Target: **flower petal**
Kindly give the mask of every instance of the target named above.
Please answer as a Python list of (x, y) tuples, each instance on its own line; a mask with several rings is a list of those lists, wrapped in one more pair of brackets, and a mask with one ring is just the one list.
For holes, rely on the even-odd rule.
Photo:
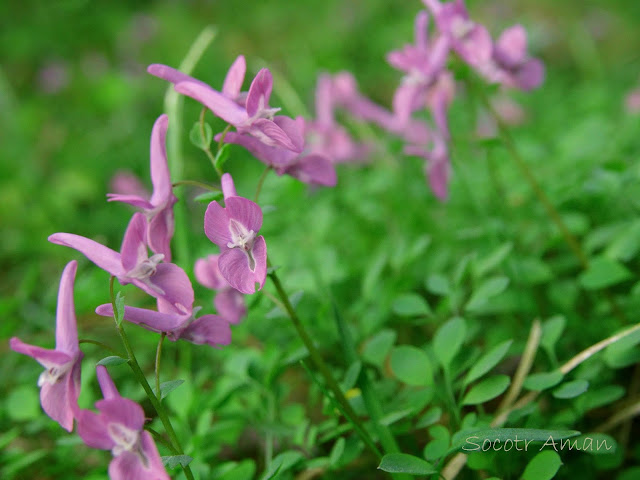
[(214, 299), (214, 304), (218, 314), (225, 320), (231, 324), (238, 324), (247, 312), (247, 307), (242, 293), (232, 288), (226, 288), (217, 293)]
[(153, 127), (152, 131), (150, 147), (150, 170), (153, 187), (153, 192), (150, 203), (156, 206), (164, 204), (170, 201), (173, 196), (172, 186), (167, 159), (166, 146), (166, 134), (168, 126), (168, 117), (166, 114), (160, 116), (156, 121)]
[(146, 71), (152, 75), (170, 82), (170, 83), (177, 84), (183, 82), (191, 82), (200, 84), (204, 86), (208, 87), (205, 83), (200, 81), (173, 68), (160, 64), (150, 64)]
[(224, 279), (221, 274), (218, 267), (218, 259), (219, 255), (210, 255), (204, 259), (199, 259), (195, 262), (194, 273), (197, 280), (200, 284), (210, 289), (216, 290), (228, 286), (228, 284)]
[(100, 400), (95, 403), (97, 409), (104, 415), (106, 424), (113, 423), (118, 423), (134, 431), (140, 431), (144, 427), (145, 417), (144, 411), (140, 405), (134, 401), (123, 397), (119, 396), (113, 398)]
[(79, 413), (77, 402), (78, 400), (80, 388), (80, 372), (81, 374), (80, 362), (82, 355), (81, 353), (68, 372), (63, 375), (54, 383), (43, 382), (40, 394), (40, 398), (43, 409), (49, 417), (56, 421), (66, 430), (71, 432), (73, 428), (73, 420)]
[(295, 144), (285, 131), (272, 121), (265, 118), (259, 118), (252, 121), (249, 127), (239, 129), (240, 134), (245, 132), (245, 131), (258, 138), (269, 146), (276, 146), (283, 147), (294, 152), (300, 152), (301, 148)]
[(208, 86), (198, 82), (189, 82), (178, 83), (175, 87), (176, 91), (192, 98), (209, 108), (214, 114), (228, 123), (236, 126), (243, 124), (248, 118), (246, 111), (232, 100)]
[(142, 262), (148, 258), (146, 242), (146, 238), (147, 222), (144, 214), (138, 212), (133, 215), (125, 232), (121, 248), (121, 254), (122, 266), (129, 272)]
[(141, 479), (150, 480), (171, 480), (164, 468), (156, 446), (149, 432), (143, 431), (141, 434), (141, 442), (142, 452), (145, 457), (145, 461), (137, 454), (127, 451), (122, 453), (111, 461), (108, 471), (110, 480), (137, 480)]
[(206, 235), (209, 239), (211, 241), (222, 249), (232, 240), (229, 229), (229, 218), (226, 210), (215, 201), (213, 201), (208, 206), (204, 218), (204, 230)]
[(258, 232), (262, 225), (263, 217), (261, 208), (254, 202), (243, 197), (231, 197), (226, 200), (226, 205), (225, 209), (230, 220), (232, 219), (242, 224), (247, 230), (251, 230), (256, 233)]
[(273, 85), (273, 78), (271, 73), (267, 68), (263, 68), (258, 73), (252, 82), (248, 94), (246, 104), (246, 109), (249, 117), (252, 117), (262, 109), (268, 108), (269, 101)]
[(205, 315), (200, 318), (192, 322), (180, 335), (181, 338), (197, 345), (206, 344), (215, 347), (221, 345), (227, 345), (231, 343), (231, 330), (228, 321), (217, 315)]
[(155, 253), (164, 254), (163, 262), (171, 262), (171, 255), (170, 242), (175, 230), (175, 225), (173, 208), (173, 204), (171, 203), (164, 208), (156, 213), (151, 219), (148, 224), (147, 231), (147, 241), (150, 249)]
[[(160, 333), (165, 332), (170, 332), (180, 327), (185, 320), (184, 317), (141, 308), (125, 306), (124, 319), (132, 323), (137, 324), (149, 330)], [(96, 307), (96, 314), (103, 316), (113, 316), (113, 309), (111, 304), (104, 304)]]
[(110, 376), (106, 367), (102, 365), (98, 365), (96, 368), (96, 373), (99, 384), (104, 398), (108, 399), (121, 397), (111, 377)]
[(126, 273), (122, 265), (120, 254), (92, 240), (78, 235), (67, 233), (56, 233), (48, 237), (48, 241), (52, 243), (69, 247), (79, 251), (100, 268), (115, 276), (121, 276)]
[(326, 186), (335, 186), (337, 182), (337, 178), (335, 169), (329, 158), (324, 155), (312, 153), (302, 158), (297, 162), (287, 168), (284, 172), (294, 177), (307, 184), (314, 184)]
[(221, 178), (221, 185), (223, 196), (225, 200), (229, 197), (237, 196), (237, 194), (234, 183), (232, 177), (229, 173), (224, 173)]
[(107, 193), (107, 201), (116, 201), (129, 204), (130, 205), (147, 210), (153, 210), (153, 205), (148, 201), (143, 198), (136, 195), (127, 195)]
[(241, 134), (234, 132), (228, 132), (224, 139), (225, 143), (231, 143), (241, 145), (251, 153), (256, 158), (266, 164), (275, 168), (282, 165), (286, 165), (290, 159), (295, 158), (296, 155), (293, 151), (283, 148), (269, 146), (257, 138), (249, 135)]
[(107, 450), (112, 449), (115, 445), (108, 432), (104, 416), (88, 410), (81, 410), (77, 419), (77, 432), (85, 444), (93, 448)]
[(291, 141), (294, 146), (293, 152), (302, 152), (305, 145), (303, 133), (304, 121), (298, 122), (298, 121), (286, 116), (274, 116), (273, 122), (282, 129)]
[(62, 274), (59, 287), (56, 318), (56, 350), (65, 352), (73, 356), (79, 352), (78, 337), (74, 304), (74, 282), (77, 269), (77, 263), (75, 260), (68, 263)]
[(232, 287), (241, 292), (247, 294), (251, 294), (255, 293), (255, 282), (256, 284), (255, 265), (253, 272), (250, 268), (250, 261), (247, 253), (238, 248), (231, 248), (222, 252), (219, 259), (219, 267), (222, 275)]
[(236, 99), (240, 93), (246, 71), (246, 63), (244, 55), (239, 55), (229, 69), (224, 81), (221, 93), (231, 99)]
[[(178, 310), (191, 312), (194, 300), (194, 291), (190, 279), (184, 270), (176, 264), (168, 263), (162, 263), (157, 265), (155, 274), (150, 277), (150, 283), (162, 290), (165, 293), (160, 297), (178, 308)], [(157, 293), (154, 297), (158, 298)]]
[(18, 337), (12, 337), (10, 340), (10, 348), (14, 351), (29, 356), (33, 358), (46, 368), (50, 368), (56, 365), (64, 365), (72, 360), (73, 356), (67, 353), (61, 351), (43, 348), (24, 343)]

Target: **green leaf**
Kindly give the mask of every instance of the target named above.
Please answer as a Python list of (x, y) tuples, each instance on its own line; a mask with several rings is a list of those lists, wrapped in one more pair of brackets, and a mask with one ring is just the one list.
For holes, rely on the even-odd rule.
[(580, 450), (593, 455), (603, 455), (615, 453), (618, 447), (616, 440), (608, 434), (600, 433), (588, 433), (578, 437), (571, 442), (571, 444), (563, 448), (564, 451), (569, 449), (576, 450)]
[(187, 455), (174, 455), (172, 456), (163, 456), (161, 457), (163, 465), (171, 469), (175, 468), (179, 465), (185, 467), (194, 459)]
[(556, 451), (552, 450), (546, 450), (539, 453), (530, 461), (525, 470), (522, 477), (522, 480), (549, 480), (554, 477), (562, 464), (560, 457)]
[(400, 316), (410, 317), (427, 315), (431, 313), (429, 306), (424, 298), (414, 293), (406, 293), (408, 294), (403, 294), (396, 298), (392, 306), (393, 312)]
[(261, 480), (272, 480), (279, 473), (283, 473), (290, 469), (297, 463), (304, 458), (303, 453), (292, 450), (281, 453), (274, 458), (269, 469), (265, 472), (261, 478)]
[(229, 155), (229, 146), (232, 144), (223, 144), (223, 146), (217, 151), (214, 161), (215, 168), (222, 169), (224, 165), (228, 159)]
[(344, 378), (342, 384), (342, 389), (347, 390), (352, 389), (355, 384), (361, 371), (362, 367), (362, 361), (357, 361), (350, 365), (350, 366), (345, 373)]
[(631, 365), (640, 361), (640, 348), (635, 347), (640, 343), (640, 330), (637, 330), (616, 342), (608, 346), (603, 353), (604, 360), (607, 365), (612, 368), (622, 368)]
[(542, 331), (540, 343), (543, 347), (550, 351), (553, 351), (557, 342), (561, 336), (566, 324), (566, 318), (561, 315), (556, 315), (545, 321), (542, 325)]
[(523, 384), (524, 388), (535, 391), (542, 391), (552, 387), (560, 383), (564, 376), (560, 370), (549, 372), (539, 373), (528, 375)]
[(429, 429), (429, 433), (432, 439), (425, 447), (423, 451), (423, 456), (430, 461), (434, 461), (446, 455), (450, 445), (450, 432), (444, 425), (435, 425)]
[(433, 370), (429, 359), (425, 352), (413, 346), (403, 345), (394, 348), (392, 352), (390, 364), (392, 372), (401, 381), (407, 384), (415, 386), (423, 386), (433, 384)]
[(498, 364), (506, 354), (514, 340), (506, 340), (498, 345), (482, 356), (477, 360), (467, 374), (464, 381), (464, 387), (486, 374)]
[(243, 480), (252, 479), (254, 476), (256, 468), (254, 460), (248, 459), (238, 463), (232, 462), (236, 464), (228, 470), (223, 473), (217, 474), (215, 476), (216, 480)]
[(420, 418), (415, 427), (417, 429), (425, 428), (437, 422), (441, 418), (442, 414), (442, 408), (437, 406), (431, 408)]
[[(195, 122), (192, 127), (189, 134), (189, 138), (192, 144), (198, 148), (204, 150), (209, 148), (213, 139), (213, 131), (211, 126), (206, 122), (203, 125), (202, 130), (201, 128), (200, 122)], [(204, 130), (204, 136), (202, 135)]]
[(469, 311), (475, 311), (485, 306), (491, 298), (503, 292), (507, 287), (509, 283), (509, 278), (502, 276), (500, 277), (492, 277), (482, 282), (478, 288), (474, 291), (465, 308)]
[(477, 277), (481, 277), (497, 266), (506, 258), (513, 248), (513, 244), (511, 241), (500, 246), (487, 256), (476, 261), (474, 270)]
[(454, 317), (448, 321), (437, 330), (434, 336), (433, 343), (433, 347), (435, 355), (445, 369), (449, 366), (452, 360), (458, 352), (465, 338), (466, 332), (466, 324), (463, 318), (459, 317)]
[[(179, 380), (175, 380), (164, 382), (160, 384), (160, 389), (161, 399), (164, 399), (170, 393), (184, 383), (184, 380), (180, 379)], [(154, 388), (154, 392), (157, 397), (157, 393)]]
[(505, 375), (497, 375), (488, 378), (473, 386), (470, 390), (464, 397), (462, 403), (464, 405), (474, 405), (481, 404), (499, 396), (507, 389), (510, 384), (510, 378)]
[(413, 475), (430, 475), (438, 472), (431, 464), (420, 458), (410, 455), (402, 453), (392, 453), (384, 456), (378, 468), (386, 472), (393, 473), (405, 473)]
[(123, 294), (118, 290), (115, 300), (115, 311), (114, 313), (117, 326), (121, 326), (122, 322), (124, 318), (124, 310), (125, 312), (124, 303), (125, 298)]
[(122, 364), (127, 362), (128, 360), (125, 358), (118, 356), (108, 356), (98, 361), (96, 365), (111, 366), (121, 365)]
[(223, 197), (223, 193), (220, 191), (209, 191), (196, 196), (194, 199), (194, 201), (205, 204), (208, 204), (213, 201), (221, 200)]
[(565, 383), (553, 391), (552, 394), (555, 398), (562, 399), (567, 399), (576, 397), (587, 391), (589, 385), (588, 381), (582, 379), (578, 379), (570, 382)]
[(500, 445), (504, 446), (505, 442), (509, 440), (513, 442), (515, 447), (519, 446), (524, 447), (519, 442), (527, 442), (544, 443), (550, 440), (556, 441), (576, 437), (581, 434), (579, 431), (569, 430), (554, 430), (522, 428), (494, 428), (463, 432), (458, 432), (454, 435), (453, 450), (461, 450), (466, 452), (481, 451), (483, 445), (487, 440), (494, 444), (493, 448), (496, 449)]
[(333, 447), (329, 456), (329, 460), (332, 467), (337, 467), (340, 460), (344, 452), (345, 446), (345, 437), (340, 437), (336, 442)]
[(429, 275), (425, 283), (426, 288), (432, 293), (437, 295), (444, 296), (448, 295), (451, 290), (450, 285), (448, 280), (445, 276), (440, 274), (435, 273), (430, 275)]
[(386, 358), (394, 344), (398, 335), (395, 330), (388, 329), (384, 329), (366, 342), (362, 352), (362, 359), (367, 362), (377, 365), (378, 367), (382, 367)]
[(587, 270), (582, 273), (579, 278), (580, 283), (586, 290), (593, 290), (602, 289), (619, 283), (631, 277), (630, 271), (618, 261), (604, 257), (599, 257), (591, 261)]

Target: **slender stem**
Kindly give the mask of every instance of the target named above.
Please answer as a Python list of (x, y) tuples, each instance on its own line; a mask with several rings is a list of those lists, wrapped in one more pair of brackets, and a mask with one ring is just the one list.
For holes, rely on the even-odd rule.
[[(128, 356), (128, 363), (132, 370), (134, 375), (144, 390), (146, 394), (157, 413), (173, 445), (176, 452), (181, 455), (185, 453), (184, 452), (171, 423), (167, 412), (151, 388), (136, 358), (123, 326), (116, 323), (116, 328), (120, 336)], [(112, 307), (115, 315), (116, 309), (114, 290), (114, 283), (115, 277), (111, 275), (110, 284), (110, 292)], [(185, 474), (188, 480), (195, 480), (189, 465), (182, 467)]]
[(209, 146), (205, 144), (206, 137), (205, 128), (205, 115), (207, 111), (207, 107), (203, 107), (200, 113), (199, 120), (200, 132), (202, 141), (204, 146), (201, 147), (209, 159), (214, 169), (220, 178), (223, 174), (222, 170), (216, 165), (216, 160)]
[(223, 131), (218, 142), (217, 151), (220, 151), (224, 143), (224, 142), (226, 135), (230, 130), (232, 126), (229, 124), (228, 124)]
[(597, 427), (594, 431), (597, 432), (603, 432), (608, 431), (636, 416), (640, 415), (640, 399), (634, 403), (621, 410), (618, 411), (606, 421)]
[(155, 365), (155, 375), (156, 395), (159, 401), (161, 399), (160, 382), (160, 364), (162, 352), (162, 348), (166, 333), (162, 332), (159, 340), (156, 352)]
[(497, 410), (501, 411), (510, 407), (517, 398), (521, 391), (524, 381), (532, 366), (538, 349), (542, 332), (540, 321), (535, 319), (531, 328), (523, 354), (508, 391), (501, 402)]
[[(326, 364), (320, 354), (296, 313), (275, 271), (270, 271), (269, 276), (272, 281), (290, 319), (291, 319), (298, 334), (305, 345), (315, 366), (324, 378), (327, 387), (333, 394), (335, 398), (352, 422), (359, 427), (359, 431), (365, 432), (361, 423)], [(364, 441), (369, 446), (369, 441)]]
[(201, 182), (192, 180), (182, 180), (173, 183), (171, 186), (176, 187), (184, 185), (190, 185), (205, 189), (210, 191), (219, 192), (221, 188)]
[(148, 431), (153, 436), (155, 440), (161, 443), (170, 450), (170, 452), (174, 455), (178, 454), (177, 453), (177, 452), (172, 444), (168, 441), (158, 432), (149, 426), (145, 425), (144, 429)]
[(87, 343), (96, 345), (118, 356), (122, 356), (122, 354), (111, 347), (101, 342), (89, 339), (79, 339), (79, 344)]
[(254, 197), (254, 202), (257, 203), (264, 182), (268, 174), (271, 169), (271, 166), (266, 166), (261, 175), (259, 179)]

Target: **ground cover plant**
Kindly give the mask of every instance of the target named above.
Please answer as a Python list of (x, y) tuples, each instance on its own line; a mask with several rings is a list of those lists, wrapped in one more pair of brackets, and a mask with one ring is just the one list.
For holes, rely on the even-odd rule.
[[(640, 14), (636, 4), (508, 3), (418, 0), (397, 6), (382, 2), (312, 2), (295, 13), (285, 4), (223, 5), (155, 3), (139, 10), (114, 4), (92, 17), (88, 4), (69, 2), (54, 6), (3, 7), (20, 20), (7, 28), (1, 43), (8, 63), (2, 74), (3, 164), (3, 315), (2, 478), (226, 479), (399, 478), (638, 478), (640, 390), (637, 257), (640, 238), (636, 198), (640, 188), (637, 42), (627, 41)], [(66, 33), (62, 19), (73, 19), (77, 27)], [(77, 47), (77, 32), (86, 35), (86, 46)], [(50, 44), (30, 38), (36, 29)]]

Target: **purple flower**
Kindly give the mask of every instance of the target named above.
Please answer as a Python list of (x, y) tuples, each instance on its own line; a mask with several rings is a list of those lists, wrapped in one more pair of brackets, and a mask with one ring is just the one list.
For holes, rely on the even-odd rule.
[(218, 263), (221, 274), (234, 289), (246, 294), (252, 294), (256, 291), (255, 284), (259, 283), (259, 290), (264, 285), (267, 271), (267, 251), (264, 237), (256, 236), (262, 224), (262, 211), (257, 204), (245, 198), (237, 196), (234, 184), (231, 175), (227, 173), (222, 176), (222, 187), (225, 203), (224, 208), (215, 201), (210, 203), (205, 213), (204, 228), (206, 236), (220, 248), (221, 252)]
[(162, 115), (156, 120), (152, 132), (151, 140), (150, 165), (151, 177), (154, 189), (150, 199), (140, 195), (122, 194), (108, 194), (109, 201), (120, 201), (143, 209), (148, 222), (147, 235), (148, 245), (155, 254), (164, 254), (164, 260), (170, 263), (171, 259), (170, 241), (174, 233), (174, 218), (173, 205), (178, 201), (173, 193), (167, 160), (165, 139), (168, 126), (168, 115)]
[(515, 25), (503, 31), (494, 46), (491, 60), (485, 64), (481, 71), (490, 81), (500, 83), (506, 86), (527, 91), (536, 88), (543, 82), (545, 72), (543, 63), (539, 60), (528, 56), (527, 49), (527, 37), (526, 30), (520, 25)]
[(78, 407), (77, 403), (80, 391), (81, 360), (83, 355), (79, 348), (73, 296), (74, 281), (77, 268), (77, 261), (72, 261), (67, 264), (62, 274), (59, 288), (56, 321), (56, 348), (52, 350), (26, 344), (16, 337), (10, 338), (10, 348), (15, 351), (32, 357), (46, 369), (39, 377), (38, 384), (41, 388), (40, 396), (42, 407), (46, 413), (68, 431), (72, 431), (74, 418), (78, 415)]
[[(267, 165), (272, 167), (278, 175), (288, 174), (305, 183), (327, 186), (335, 186), (337, 182), (336, 172), (331, 159), (322, 153), (311, 152), (296, 153), (290, 150), (275, 146), (269, 146), (252, 136), (230, 132), (224, 137), (224, 142), (237, 144), (242, 146), (258, 159)], [(297, 137), (304, 129), (304, 120), (299, 116), (294, 123), (282, 122), (282, 129), (292, 137)], [(301, 137), (299, 143), (304, 143)], [(216, 139), (221, 138), (216, 135)]]
[(148, 66), (148, 72), (153, 75), (166, 80), (174, 84), (177, 91), (194, 99), (210, 109), (214, 114), (235, 127), (240, 134), (245, 133), (253, 136), (270, 146), (278, 146), (297, 152), (302, 151), (302, 144), (296, 138), (301, 138), (301, 133), (295, 138), (291, 138), (281, 127), (283, 123), (293, 124), (293, 120), (288, 117), (274, 115), (281, 109), (269, 107), (269, 101), (273, 85), (273, 79), (269, 70), (265, 68), (261, 69), (252, 82), (245, 100), (239, 91), (244, 77), (245, 65), (243, 57), (239, 57), (232, 66), (224, 82), (223, 92), (219, 92), (202, 82), (164, 65), (155, 64)]
[(143, 213), (135, 213), (132, 218), (125, 233), (120, 254), (94, 241), (84, 237), (68, 233), (55, 233), (48, 238), (50, 242), (76, 249), (99, 267), (116, 277), (122, 285), (131, 283), (155, 298), (161, 298), (170, 304), (179, 306), (187, 303), (189, 309), (193, 301), (193, 289), (186, 273), (177, 265), (169, 263), (159, 263), (164, 259), (164, 254), (156, 254), (149, 258), (146, 243), (147, 222)]
[(463, 60), (473, 67), (477, 67), (485, 63), (490, 59), (492, 52), (492, 40), (485, 27), (472, 21), (469, 16), (463, 0), (456, 0), (442, 4), (437, 0), (423, 0), (424, 4), (429, 8), (434, 16), (438, 30), (449, 40), (451, 46)]
[[(166, 333), (169, 340), (174, 341), (182, 339), (198, 345), (205, 344), (215, 347), (231, 344), (231, 332), (228, 320), (217, 315), (204, 315), (196, 320), (195, 315), (200, 308), (177, 308), (158, 298), (158, 311), (134, 307), (125, 306), (123, 319), (152, 331), (160, 333)], [(96, 307), (96, 314), (103, 316), (113, 316), (113, 309), (111, 304), (104, 304)]]
[(346, 130), (335, 121), (334, 111), (337, 106), (334, 90), (332, 77), (327, 74), (321, 74), (318, 79), (315, 94), (315, 101), (316, 117), (313, 121), (304, 120), (304, 136), (311, 152), (326, 156), (334, 163), (352, 162), (360, 160), (370, 153), (371, 148), (367, 145), (359, 144), (354, 141)]
[(219, 315), (231, 324), (238, 324), (247, 313), (247, 309), (243, 294), (231, 287), (221, 274), (218, 264), (219, 255), (210, 255), (205, 259), (198, 259), (195, 264), (194, 270), (196, 278), (201, 285), (213, 290), (217, 290), (214, 300), (214, 304)]
[(118, 391), (104, 366), (97, 366), (97, 375), (104, 399), (97, 401), (95, 405), (100, 414), (87, 410), (81, 410), (78, 419), (78, 434), (89, 447), (111, 451), (114, 458), (109, 465), (109, 475), (111, 480), (171, 480), (164, 468), (159, 453), (150, 433), (144, 430), (145, 416), (142, 407), (132, 400), (122, 397)]

